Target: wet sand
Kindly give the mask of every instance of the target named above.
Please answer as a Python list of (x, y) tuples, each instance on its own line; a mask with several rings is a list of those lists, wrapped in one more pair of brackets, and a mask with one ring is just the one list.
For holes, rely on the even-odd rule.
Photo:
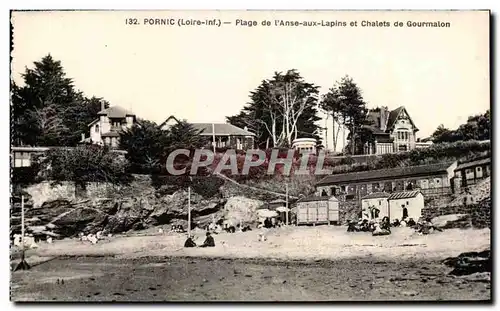
[(16, 301), (237, 301), (360, 301), (441, 300), (478, 300), (487, 301), (491, 299), (490, 281), (483, 280), (473, 281), (469, 278), (447, 276), (450, 269), (437, 260), (412, 260), (404, 259), (391, 261), (367, 257), (352, 259), (305, 261), (280, 261), (241, 259), (167, 257), (156, 257), (129, 259), (106, 257), (69, 257), (55, 259), (35, 266), (29, 271), (12, 272), (11, 287), (11, 300)]

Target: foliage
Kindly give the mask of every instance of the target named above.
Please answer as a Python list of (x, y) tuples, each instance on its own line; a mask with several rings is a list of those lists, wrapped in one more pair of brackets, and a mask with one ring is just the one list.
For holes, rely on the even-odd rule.
[(294, 138), (315, 138), (319, 141), (318, 126), (314, 123), (319, 120), (317, 116), (318, 87), (305, 81), (296, 69), (288, 70), (285, 74), (276, 72), (272, 79), (264, 80), (250, 95), (251, 100), (237, 115), (226, 117), (229, 123), (242, 128), (246, 127), (256, 134), (256, 141), (259, 148), (265, 149), (271, 147), (283, 147), (290, 146)]
[(132, 178), (128, 169), (128, 161), (107, 148), (96, 145), (83, 145), (73, 148), (53, 148), (48, 151), (42, 164), (48, 175), (48, 179), (55, 182), (68, 181), (74, 182), (78, 186), (84, 189), (89, 182), (108, 182), (116, 185), (123, 184), (128, 184)]
[(196, 129), (190, 124), (185, 121), (179, 121), (179, 123), (174, 125), (167, 130), (163, 129), (154, 122), (145, 120), (140, 120), (130, 128), (121, 132), (120, 148), (128, 152), (126, 156), (130, 163), (132, 173), (151, 174), (165, 173), (165, 166), (168, 155), (173, 151), (177, 149), (184, 149), (193, 150), (207, 145), (204, 137), (200, 135), (201, 131)]
[[(348, 129), (350, 133), (348, 139), (351, 141), (347, 144), (346, 152), (352, 154), (362, 153), (362, 147), (366, 141), (374, 141), (369, 131), (364, 130), (364, 125), (367, 125), (367, 115), (368, 111), (360, 89), (350, 76), (345, 76), (330, 89), (323, 97), (320, 106), (332, 116), (334, 130), (336, 123)], [(337, 146), (338, 133), (334, 134), (334, 148)]]
[(446, 128), (441, 124), (432, 135), (432, 140), (436, 143), (449, 142), (453, 142), (462, 140), (466, 141), (471, 140), (489, 140), (491, 133), (491, 119), (490, 110), (488, 110), (483, 114), (470, 116), (465, 124), (460, 125), (457, 130), (451, 130)]
[(167, 142), (167, 132), (162, 130), (155, 122), (144, 120), (140, 120), (131, 127), (125, 130), (121, 133), (120, 140), (120, 148), (128, 152), (126, 156), (130, 164), (130, 168), (133, 173), (150, 173), (156, 170), (160, 167), (160, 159)]
[(109, 104), (101, 99), (95, 97), (88, 99), (80, 92), (74, 89), (73, 82), (70, 78), (67, 78), (60, 61), (55, 61), (50, 54), (35, 63), (33, 69), (26, 68), (23, 74), (24, 85), (20, 86), (13, 82), (11, 86), (12, 118), (11, 136), (14, 144), (19, 145), (48, 146), (74, 146), (81, 140), (81, 134), (87, 132), (87, 124), (94, 119), (102, 104), (108, 106)]

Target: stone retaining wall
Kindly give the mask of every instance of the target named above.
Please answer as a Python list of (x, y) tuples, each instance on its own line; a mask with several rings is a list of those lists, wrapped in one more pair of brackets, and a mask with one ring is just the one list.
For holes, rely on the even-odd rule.
[(358, 221), (360, 212), (361, 212), (361, 208), (359, 202), (354, 200), (355, 201), (340, 201), (339, 204), (339, 223), (344, 225), (346, 224), (348, 220), (353, 220)]
[(488, 199), (475, 204), (465, 205), (454, 205), (432, 206), (427, 207), (422, 210), (422, 217), (431, 219), (438, 216), (454, 214), (466, 214), (470, 215), (472, 222), (472, 226), (476, 228), (491, 228), (491, 199)]

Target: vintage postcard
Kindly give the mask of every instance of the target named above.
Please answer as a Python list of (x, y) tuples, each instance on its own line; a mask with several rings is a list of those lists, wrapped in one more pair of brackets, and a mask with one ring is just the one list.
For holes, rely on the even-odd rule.
[(490, 11), (166, 11), (11, 11), (11, 114), (10, 297), (13, 302), (68, 301), (72, 302), (199, 301), (491, 301), (491, 202)]

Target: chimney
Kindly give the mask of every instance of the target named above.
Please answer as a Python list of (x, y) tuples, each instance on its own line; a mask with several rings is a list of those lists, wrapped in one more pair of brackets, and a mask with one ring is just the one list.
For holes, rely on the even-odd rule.
[(101, 111), (105, 109), (105, 105), (104, 101), (101, 101)]
[(380, 128), (382, 131), (386, 131), (386, 127), (388, 115), (388, 107), (384, 106), (382, 106), (380, 110), (380, 116), (381, 124)]
[(84, 141), (85, 139), (85, 133), (82, 133), (81, 136), (81, 140)]

